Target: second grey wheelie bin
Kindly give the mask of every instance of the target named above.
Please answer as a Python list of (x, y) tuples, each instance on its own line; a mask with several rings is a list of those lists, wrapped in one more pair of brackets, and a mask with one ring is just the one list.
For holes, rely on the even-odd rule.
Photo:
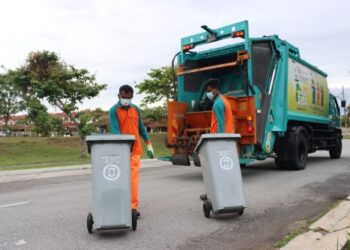
[(137, 223), (137, 216), (136, 211), (132, 211), (131, 206), (130, 161), (130, 156), (133, 142), (136, 138), (132, 135), (93, 135), (86, 138), (86, 139), (91, 156), (92, 174), (93, 212), (88, 214), (87, 221), (87, 227), (89, 234), (94, 230), (126, 229), (131, 228), (136, 231)]
[(202, 135), (196, 147), (195, 151), (199, 154), (207, 197), (203, 202), (203, 210), (205, 217), (209, 218), (211, 210), (214, 214), (229, 213), (236, 213), (242, 215), (246, 206), (243, 190), (243, 184), (238, 152), (237, 151), (237, 143), (240, 138), (240, 134), (219, 133), (221, 134), (206, 134)]

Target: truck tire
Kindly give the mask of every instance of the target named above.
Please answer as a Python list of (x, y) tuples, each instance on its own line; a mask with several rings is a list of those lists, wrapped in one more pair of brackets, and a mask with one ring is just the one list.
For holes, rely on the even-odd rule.
[(292, 132), (288, 138), (288, 143), (290, 148), (289, 155), (290, 159), (287, 163), (287, 168), (291, 170), (301, 170), (305, 169), (307, 163), (308, 155), (307, 131), (303, 127), (299, 127), (293, 132)]
[(278, 158), (275, 158), (275, 165), (280, 169), (285, 169), (286, 161), (279, 160)]
[(307, 132), (304, 127), (295, 127), (289, 134), (287, 138), (282, 138), (284, 139), (280, 141), (284, 142), (278, 146), (280, 147), (277, 153), (277, 158), (275, 159), (275, 163), (279, 169), (294, 170), (301, 170), (305, 169), (307, 163), (308, 153), (308, 149)]
[(342, 149), (342, 142), (341, 138), (338, 137), (336, 140), (335, 146), (330, 149), (329, 150), (329, 154), (331, 159), (339, 159), (341, 155)]

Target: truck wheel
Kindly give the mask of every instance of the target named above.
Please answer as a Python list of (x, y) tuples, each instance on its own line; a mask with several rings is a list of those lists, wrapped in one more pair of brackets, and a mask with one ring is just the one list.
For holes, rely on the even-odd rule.
[(329, 150), (329, 154), (331, 159), (339, 159), (341, 155), (342, 149), (342, 142), (340, 138), (337, 138), (336, 141), (335, 146), (333, 147)]
[(288, 138), (288, 143), (290, 147), (290, 160), (287, 162), (286, 167), (291, 170), (300, 170), (305, 169), (307, 163), (308, 155), (308, 145), (306, 137), (307, 133), (307, 132), (303, 127), (299, 127), (294, 131), (296, 132), (292, 132)]
[(277, 158), (275, 158), (275, 165), (280, 169), (285, 169), (286, 167), (286, 161), (282, 161)]

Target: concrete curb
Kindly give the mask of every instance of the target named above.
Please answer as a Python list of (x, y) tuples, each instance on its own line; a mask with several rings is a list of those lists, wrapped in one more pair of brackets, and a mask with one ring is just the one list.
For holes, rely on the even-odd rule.
[[(0, 183), (5, 183), (17, 181), (25, 181), (39, 179), (54, 177), (71, 176), (91, 174), (91, 164), (85, 164), (81, 165), (58, 167), (54, 167), (33, 169), (17, 170), (4, 171), (0, 171)], [(172, 162), (161, 161), (157, 159), (142, 159), (141, 162), (141, 168), (148, 168), (170, 166)]]
[(305, 233), (298, 236), (288, 243), (285, 247), (281, 248), (283, 250), (294, 250), (305, 249), (310, 250), (317, 249), (342, 249), (342, 248), (350, 238), (350, 195), (336, 207), (334, 208), (316, 222), (309, 226), (309, 231), (305, 232)]

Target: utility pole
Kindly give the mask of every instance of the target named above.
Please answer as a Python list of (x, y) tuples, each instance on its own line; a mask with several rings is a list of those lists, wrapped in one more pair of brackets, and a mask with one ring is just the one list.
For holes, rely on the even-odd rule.
[[(345, 104), (344, 111), (344, 125), (347, 129), (348, 126), (347, 121), (347, 108)], [(345, 100), (345, 94), (344, 87), (342, 84), (342, 99)], [(350, 70), (349, 73), (350, 75)]]

